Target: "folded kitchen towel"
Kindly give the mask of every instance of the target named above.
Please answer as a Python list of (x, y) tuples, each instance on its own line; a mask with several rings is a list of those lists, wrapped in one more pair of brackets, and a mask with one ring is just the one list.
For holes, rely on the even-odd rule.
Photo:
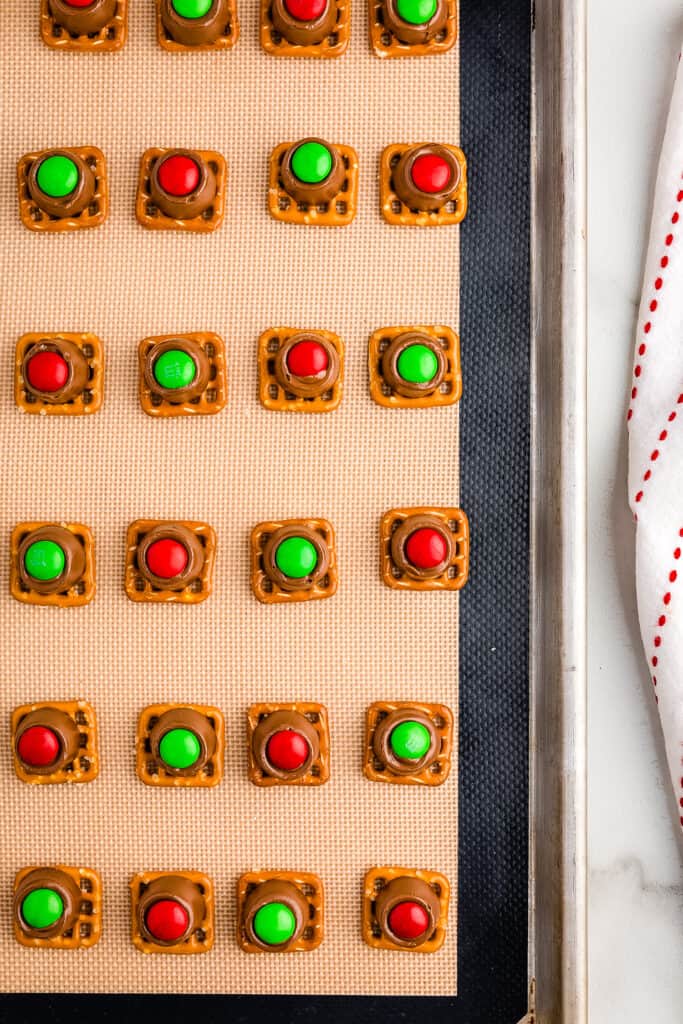
[(683, 66), (680, 61), (659, 166), (637, 332), (632, 387), (628, 414), (629, 442), (629, 499), (636, 521), (636, 581), (640, 628), (664, 735), (668, 763), (676, 797), (680, 823), (683, 828)]

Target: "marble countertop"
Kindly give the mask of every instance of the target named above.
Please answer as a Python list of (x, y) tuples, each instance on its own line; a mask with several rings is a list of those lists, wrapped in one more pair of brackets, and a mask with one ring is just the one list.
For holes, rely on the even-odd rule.
[(589, 550), (589, 979), (591, 1024), (679, 1024), (683, 1019), (683, 853), (677, 809), (668, 781), (658, 721), (638, 630), (634, 584), (633, 523), (627, 503), (625, 410), (632, 366), (633, 340), (656, 167), (676, 65), (683, 40), (683, 0), (589, 0)]

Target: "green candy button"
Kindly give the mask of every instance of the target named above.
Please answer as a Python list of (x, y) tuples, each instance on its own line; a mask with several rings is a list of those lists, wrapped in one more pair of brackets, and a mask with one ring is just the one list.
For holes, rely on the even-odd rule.
[(398, 758), (406, 760), (420, 760), (429, 750), (431, 739), (428, 729), (419, 722), (407, 721), (400, 724), (390, 733), (390, 745), (394, 755)]
[(332, 170), (333, 162), (332, 155), (329, 149), (321, 143), (312, 141), (303, 143), (295, 151), (291, 160), (291, 169), (298, 180), (306, 184), (318, 184), (326, 179)]
[(62, 198), (67, 196), (75, 190), (79, 181), (79, 171), (74, 161), (65, 156), (57, 154), (46, 158), (39, 165), (36, 177), (37, 184), (41, 191), (52, 198)]
[(196, 375), (196, 366), (193, 360), (186, 352), (179, 350), (166, 350), (155, 362), (153, 368), (154, 378), (161, 387), (170, 390), (175, 390), (187, 387), (193, 383)]
[(30, 892), (23, 901), (21, 907), (21, 914), (23, 919), (29, 927), (37, 929), (49, 928), (57, 922), (64, 912), (64, 905), (61, 896), (55, 891), (48, 888), (39, 888)]
[(65, 562), (65, 555), (63, 550), (56, 542), (49, 540), (41, 540), (29, 545), (25, 553), (24, 560), (25, 569), (29, 576), (37, 580), (45, 582), (57, 579), (64, 572)]
[(410, 24), (417, 25), (428, 23), (437, 11), (437, 0), (397, 0), (396, 6), (399, 17), (404, 21)]
[(213, 4), (213, 0), (172, 0), (172, 6), (175, 12), (181, 17), (194, 20), (204, 17), (210, 10)]
[(177, 728), (169, 731), (163, 736), (159, 745), (159, 752), (162, 759), (169, 767), (177, 769), (185, 769), (191, 767), (199, 758), (201, 751), (201, 745), (196, 735), (189, 730), (182, 728)]
[(420, 384), (429, 382), (436, 376), (439, 366), (437, 357), (432, 349), (422, 344), (413, 344), (404, 349), (397, 360), (397, 369), (401, 378), (410, 383)]
[(279, 945), (291, 939), (296, 929), (296, 917), (290, 908), (281, 902), (274, 902), (265, 905), (258, 910), (253, 919), (253, 929), (257, 937), (264, 943), (270, 945)]
[(275, 555), (275, 560), (277, 567), (285, 576), (296, 579), (300, 579), (305, 577), (315, 570), (318, 560), (318, 556), (315, 546), (308, 540), (302, 537), (290, 537), (283, 541), (277, 548)]

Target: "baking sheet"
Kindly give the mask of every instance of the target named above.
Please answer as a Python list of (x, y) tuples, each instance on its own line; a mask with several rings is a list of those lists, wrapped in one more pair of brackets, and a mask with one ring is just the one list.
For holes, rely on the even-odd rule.
[[(0, 429), (6, 448), (0, 525), (6, 536), (19, 519), (79, 519), (95, 530), (99, 595), (90, 607), (59, 612), (0, 601), (0, 626), (7, 650), (2, 669), (2, 735), (5, 825), (0, 866), (4, 891), (21, 865), (42, 861), (84, 864), (101, 870), (105, 889), (103, 938), (87, 955), (24, 950), (11, 939), (9, 900), (2, 901), (0, 987), (12, 991), (326, 993), (452, 995), (457, 989), (457, 902), (453, 903), (448, 940), (440, 953), (425, 957), (371, 951), (359, 933), (361, 880), (366, 868), (381, 863), (428, 867), (447, 874), (457, 894), (457, 773), (432, 793), (370, 784), (360, 774), (364, 708), (375, 699), (441, 700), (458, 712), (458, 598), (451, 594), (401, 594), (385, 589), (378, 577), (378, 521), (388, 507), (459, 502), (458, 408), (397, 413), (372, 405), (366, 381), (367, 338), (386, 324), (459, 323), (459, 231), (392, 229), (380, 220), (376, 174), (380, 150), (392, 141), (459, 141), (459, 52), (433, 60), (383, 63), (369, 53), (364, 10), (357, 4), (349, 53), (337, 62), (283, 62), (266, 57), (257, 47), (257, 2), (240, 4), (241, 40), (231, 54), (171, 56), (156, 47), (153, 3), (131, 4), (129, 45), (116, 57), (55, 54), (39, 43), (35, 15), (22, 0), (5, 3), (4, 33), (13, 42), (3, 64), (0, 244), (5, 295)], [(13, 162), (24, 152), (53, 145), (98, 144), (108, 157), (113, 212), (104, 229), (46, 238), (27, 233), (17, 217)], [(278, 142), (311, 134), (355, 146), (360, 156), (360, 211), (352, 227), (326, 231), (275, 224), (265, 212), (268, 153)], [(137, 516), (207, 520), (219, 533), (215, 593), (203, 606), (187, 608), (132, 605), (122, 591), (125, 528)], [(104, 341), (107, 369), (104, 410), (85, 420), (23, 417), (10, 401), (13, 345), (24, 330), (92, 330)], [(225, 783), (211, 791), (162, 792), (142, 786), (134, 773), (134, 724), (143, 705), (169, 700), (217, 704), (226, 714), (228, 748)], [(227, 224), (210, 238), (143, 231), (133, 219), (138, 157), (151, 145), (215, 148), (229, 159)], [(216, 417), (159, 422), (146, 418), (137, 404), (136, 343), (148, 334), (213, 329), (226, 339), (229, 407)], [(28, 788), (13, 777), (7, 726), (11, 707), (26, 700), (88, 698), (99, 713), (102, 765), (100, 779), (86, 787)], [(337, 530), (341, 581), (336, 598), (297, 607), (262, 607), (249, 593), (248, 533), (258, 520), (297, 515), (327, 516)], [(316, 870), (325, 882), (327, 939), (315, 954), (293, 957), (247, 956), (235, 945), (235, 880), (242, 871), (258, 867)], [(250, 701), (306, 698), (326, 702), (332, 722), (332, 779), (321, 790), (258, 790), (246, 780), (243, 714)], [(278, 324), (335, 330), (346, 342), (346, 386), (342, 408), (327, 416), (285, 416), (264, 411), (257, 401), (256, 342), (261, 330)], [(127, 881), (135, 870), (182, 868), (204, 870), (215, 878), (218, 913), (216, 947), (207, 956), (145, 958), (130, 944)], [(472, 328), (462, 347), (485, 343)]]

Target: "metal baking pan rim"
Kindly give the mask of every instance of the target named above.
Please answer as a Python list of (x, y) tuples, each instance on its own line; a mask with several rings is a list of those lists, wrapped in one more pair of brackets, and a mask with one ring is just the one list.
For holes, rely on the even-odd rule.
[(586, 258), (586, 63), (586, 0), (537, 0), (533, 6), (532, 194), (531, 485), (530, 734), (530, 860), (529, 947), (530, 1003), (528, 1024), (585, 1024), (587, 1017), (586, 911)]

